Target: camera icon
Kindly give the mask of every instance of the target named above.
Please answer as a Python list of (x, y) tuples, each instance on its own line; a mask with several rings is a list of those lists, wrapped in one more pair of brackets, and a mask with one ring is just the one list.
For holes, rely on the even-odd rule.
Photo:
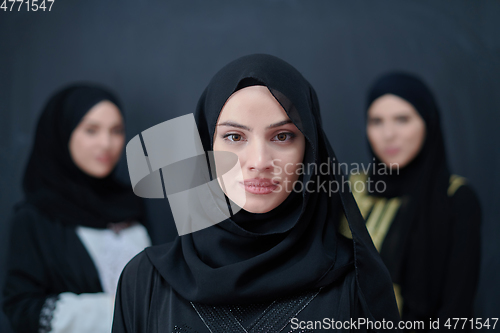
[(209, 227), (229, 218), (240, 210), (244, 205), (246, 201), (244, 188), (225, 185), (234, 183), (234, 179), (242, 178), (242, 171), (237, 155), (231, 152), (219, 151), (204, 151), (194, 117), (192, 113), (153, 126), (132, 138), (126, 146), (126, 153), (128, 168), (133, 190), (137, 196), (145, 198), (167, 198), (172, 211), (178, 233), (181, 236)]

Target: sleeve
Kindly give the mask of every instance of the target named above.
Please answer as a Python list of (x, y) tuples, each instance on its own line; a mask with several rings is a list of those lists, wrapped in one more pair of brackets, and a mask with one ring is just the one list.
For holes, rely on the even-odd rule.
[(14, 213), (11, 226), (6, 278), (3, 290), (3, 308), (12, 326), (16, 332), (107, 332), (111, 331), (114, 296), (102, 293), (84, 294), (79, 295), (72, 293), (51, 294), (47, 291), (51, 289), (48, 267), (42, 249), (42, 243), (47, 241), (40, 230), (48, 227), (44, 217), (34, 208), (25, 205)]
[(10, 241), (7, 262), (7, 271), (3, 293), (3, 309), (11, 324), (15, 331), (24, 332), (38, 332), (41, 309), (47, 299), (56, 297), (58, 295), (50, 295), (46, 294), (46, 271), (41, 254), (38, 248), (39, 237), (37, 235), (36, 230), (33, 226), (41, 218), (34, 209), (26, 208), (20, 208), (14, 215), (11, 226)]
[(80, 333), (90, 332), (101, 333), (107, 333), (111, 332), (111, 328), (113, 312), (114, 300), (114, 296), (104, 293), (92, 293), (76, 294), (67, 292), (67, 293), (60, 293), (53, 312), (52, 320), (50, 322), (50, 326), (46, 332), (57, 333), (67, 332)]
[(147, 332), (147, 320), (149, 313), (151, 300), (150, 298), (152, 287), (153, 267), (143, 250), (126, 265), (120, 277), (117, 288), (112, 329), (112, 333), (132, 333)]
[(473, 190), (468, 185), (462, 185), (455, 193), (451, 199), (453, 215), (453, 239), (444, 286), (442, 302), (438, 316), (445, 321), (449, 318), (472, 318), (473, 304), (478, 280), (480, 264), (480, 236), (481, 214), (480, 204)]

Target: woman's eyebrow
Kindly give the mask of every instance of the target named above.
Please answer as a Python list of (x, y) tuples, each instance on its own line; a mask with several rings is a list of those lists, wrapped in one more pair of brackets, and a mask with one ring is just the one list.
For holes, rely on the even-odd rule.
[(246, 130), (248, 131), (252, 131), (252, 129), (244, 125), (239, 124), (235, 122), (230, 121), (226, 121), (226, 122), (221, 123), (216, 126), (225, 126), (234, 127)]
[(100, 123), (92, 120), (83, 120), (82, 123), (85, 126), (90, 126), (99, 127), (100, 125)]
[(273, 128), (274, 128), (285, 125), (293, 122), (289, 119), (288, 119), (286, 120), (285, 120), (272, 124), (267, 127), (268, 129)]
[[(227, 126), (234, 127), (246, 130), (248, 131), (252, 131), (252, 129), (244, 125), (242, 125), (232, 121), (227, 121), (216, 125), (219, 126)], [(267, 126), (267, 129), (275, 128), (280, 126), (288, 124), (293, 122), (289, 119), (287, 119)]]

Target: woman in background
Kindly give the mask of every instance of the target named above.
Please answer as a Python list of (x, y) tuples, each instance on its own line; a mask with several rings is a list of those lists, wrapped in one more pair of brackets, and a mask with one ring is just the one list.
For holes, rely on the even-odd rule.
[(12, 223), (3, 308), (16, 332), (109, 332), (111, 328), (113, 307), (117, 281), (124, 266), (133, 256), (151, 243), (143, 223), (144, 219), (143, 203), (128, 187), (122, 185), (115, 179), (114, 171), (123, 149), (125, 139), (123, 114), (118, 101), (114, 95), (104, 89), (90, 85), (73, 85), (58, 92), (48, 102), (39, 120), (33, 147), (23, 181), (25, 200), (17, 205)]
[[(354, 189), (363, 188), (355, 183), (369, 181), (362, 191), (355, 192), (355, 196), (373, 240), (391, 274), (400, 310), (403, 320), (423, 320), (427, 325), (430, 319), (440, 319), (440, 328), (444, 327), (448, 318), (472, 318), (472, 307), (478, 279), (480, 256), (480, 231), (481, 213), (478, 198), (462, 177), (451, 175), (447, 164), (444, 144), (437, 105), (432, 94), (422, 81), (411, 75), (403, 73), (391, 73), (380, 78), (372, 87), (368, 97), (367, 132), (371, 153), (377, 167), (368, 175), (355, 175), (350, 178)], [(470, 323), (464, 327), (471, 327)]]

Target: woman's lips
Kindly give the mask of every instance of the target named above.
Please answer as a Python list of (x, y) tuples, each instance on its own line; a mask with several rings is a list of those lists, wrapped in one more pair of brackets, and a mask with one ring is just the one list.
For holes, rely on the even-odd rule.
[(112, 161), (112, 157), (108, 155), (104, 155), (102, 156), (98, 156), (96, 157), (97, 161), (99, 161), (101, 163), (106, 164), (110, 164)]
[(389, 156), (393, 156), (398, 154), (400, 151), (400, 149), (398, 148), (387, 148), (385, 149), (384, 150), (384, 154)]
[(261, 194), (263, 195), (271, 193), (278, 187), (278, 183), (266, 178), (255, 178), (253, 179), (248, 179), (241, 182), (240, 183), (245, 189), (248, 192), (254, 194)]

